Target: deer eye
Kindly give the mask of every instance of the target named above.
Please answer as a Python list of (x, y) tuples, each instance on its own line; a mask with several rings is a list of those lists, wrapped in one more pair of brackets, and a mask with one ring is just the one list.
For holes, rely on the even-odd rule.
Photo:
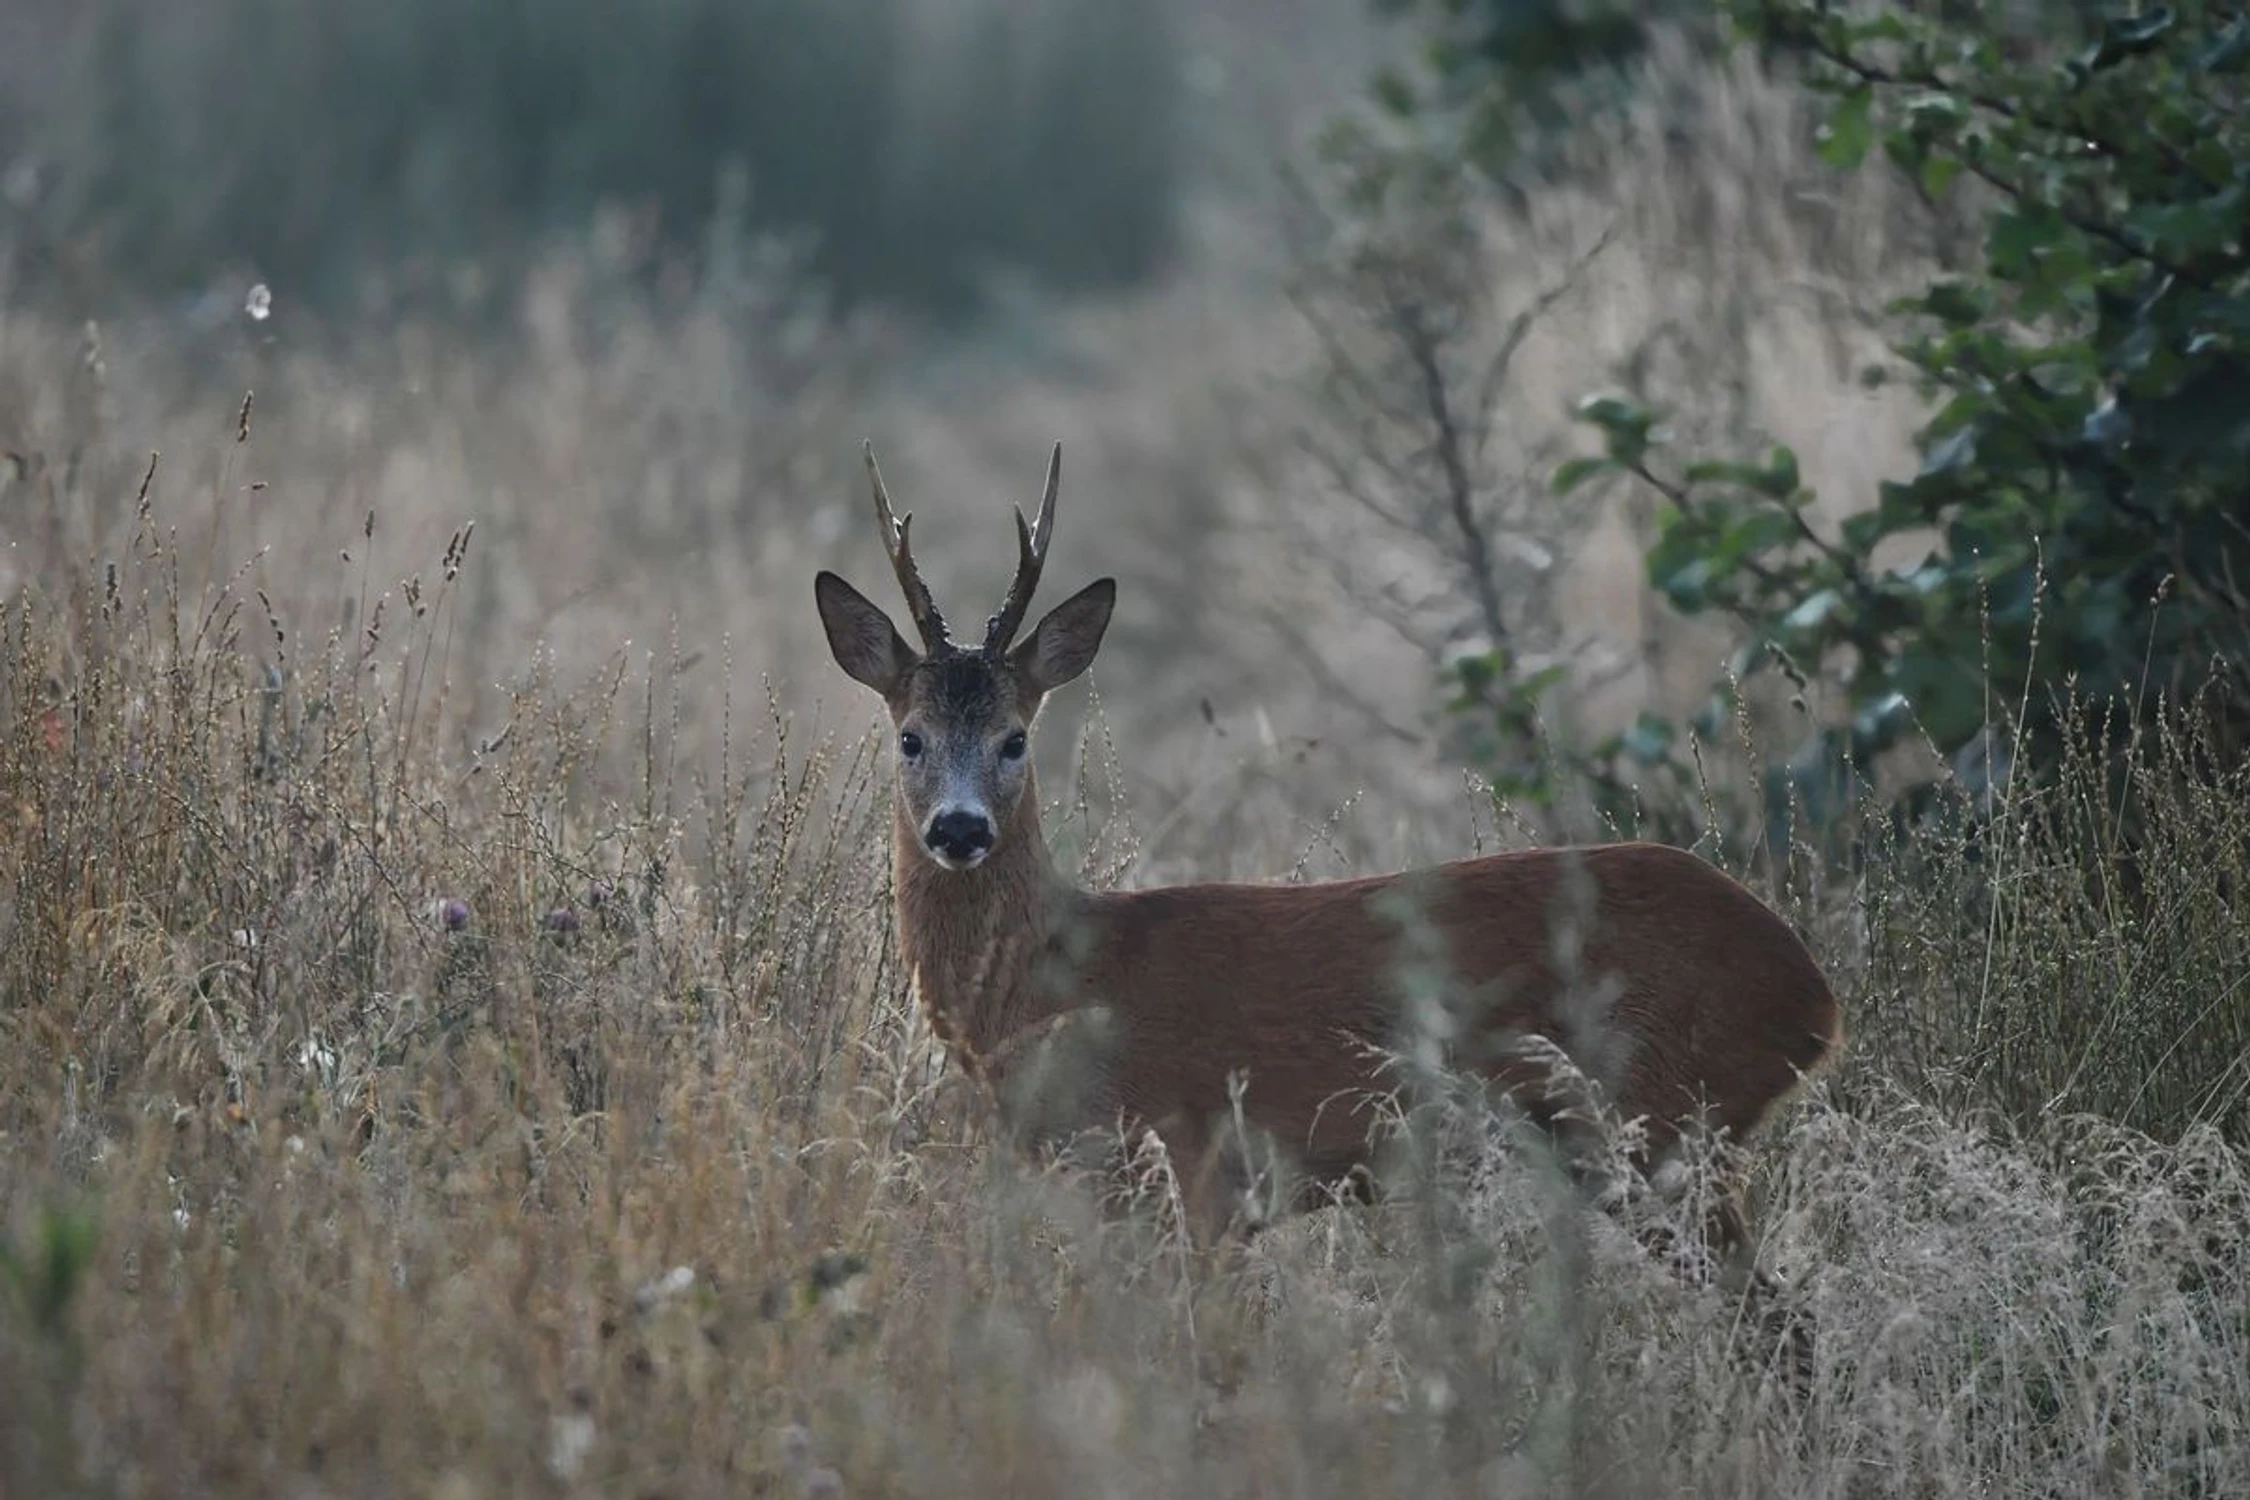
[(1001, 753), (1003, 758), (1010, 761), (1020, 760), (1025, 755), (1027, 748), (1027, 740), (1024, 732), (1020, 730), (1011, 733), (1002, 744)]
[(909, 760), (917, 759), (922, 754), (923, 744), (921, 736), (913, 731), (906, 731), (901, 734), (899, 743), (900, 751), (903, 757)]

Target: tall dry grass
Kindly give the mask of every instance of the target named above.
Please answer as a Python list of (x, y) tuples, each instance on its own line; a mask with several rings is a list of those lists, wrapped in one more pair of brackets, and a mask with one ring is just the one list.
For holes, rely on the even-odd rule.
[[(1178, 277), (1142, 292), (1062, 302), (1018, 288), (976, 329), (943, 331), (868, 310), (841, 323), (785, 247), (718, 234), (700, 278), (647, 285), (626, 247), (606, 239), (540, 260), (512, 288), (508, 336), (486, 345), (427, 321), (372, 324), (339, 341), (277, 284), (266, 320), (125, 310), (86, 329), (15, 301), (0, 310), (0, 420), (19, 465), (3, 497), (36, 549), (0, 554), (0, 585), (67, 559), (118, 556), (150, 450), (164, 514), (187, 530), (216, 526), (213, 558), (263, 557), (253, 574), (296, 634), (325, 631), (417, 570), (472, 518), (489, 564), (464, 584), (455, 706), (477, 733), (504, 719), (506, 693), (547, 652), (568, 673), (682, 640), (694, 662), (685, 709), (772, 685), (793, 711), (835, 702), (802, 590), (814, 567), (871, 568), (857, 444), (874, 437), (903, 503), (922, 515), (925, 558), (941, 595), (972, 609), (1003, 586), (1009, 561), (1005, 505), (1029, 500), (1050, 442), (1066, 448), (1058, 572), (1119, 575), (1125, 602), (1094, 681), (1123, 741), (1152, 873), (1188, 869), (1180, 829), (1241, 816), (1245, 857), (1270, 819), (1294, 820), (1310, 841), (1329, 812), (1356, 797), (1360, 813), (1339, 827), (1346, 860), (1428, 858), (1462, 848), (1457, 775), (1433, 749), (1436, 665), (1426, 644), (1379, 623), (1365, 592), (1440, 599), (1459, 587), (1440, 557), (1373, 532), (1306, 458), (1304, 430), (1337, 419), (1311, 396), (1317, 346), (1284, 289), (1307, 245), (1248, 163), (1303, 141), (1363, 52), (1334, 37), (1294, 64), (1316, 109), (1254, 70), (1257, 34), (1204, 17), (1194, 43), (1224, 63), (1231, 146), (1181, 211), (1196, 258)], [(1856, 367), (1880, 345), (1862, 319), (1914, 249), (1892, 199), (1867, 192), (1806, 208), (1827, 182), (1781, 89), (1739, 70), (1685, 80), (1675, 103), (1606, 124), (1585, 142), (1581, 178), (1481, 230), (1493, 322), (1505, 323), (1608, 235), (1581, 286), (1532, 328), (1502, 389), (1490, 480), (1495, 508), (1538, 514), (1546, 467), (1580, 440), (1566, 411), (1579, 394), (1623, 382), (1674, 394), (1683, 445), (1700, 451), (1770, 434), (1793, 442), (1829, 508), (1849, 509), (1911, 461), (1912, 397), (1860, 388)], [(1624, 491), (1574, 502), (1590, 515), (1551, 548), (1552, 652), (1592, 684), (1556, 706), (1590, 733), (1700, 695), (1732, 643), (1661, 616), (1639, 578), (1637, 497)], [(304, 563), (348, 549), (365, 574), (344, 588)], [(1326, 1), (1301, 7), (1311, 33), (1345, 35)], [(244, 391), (257, 393), (251, 442), (230, 444)]]
[[(1038, 1172), (987, 1146), (976, 1115), (945, 1092), (891, 956), (879, 746), (730, 700), (716, 705), (725, 748), (706, 765), (681, 750), (680, 675), (668, 664), (516, 689), (505, 735), (464, 757), (445, 735), (449, 636), (481, 556), (470, 538), (383, 627), (281, 641), (275, 678), (242, 671), (242, 644), (274, 633), (253, 585), (178, 592), (206, 538), (169, 531), (154, 503), (118, 569), (82, 568), (20, 589), (6, 629), (0, 944), (5, 1319), (0, 1321), (0, 1455), (12, 1494), (920, 1494), (2232, 1494), (2250, 1479), (2250, 1172), (2212, 1118), (2165, 1142), (2086, 1114), (2013, 1131), (1978, 1110), (2005, 1099), (1970, 1073), (1959, 1096), (1900, 1062), (1938, 1035), (1975, 1057), (1974, 1015), (2041, 1015), (2037, 953), (2113, 979), (2103, 1019), (2175, 1002), (2190, 976), (2146, 961), (2143, 933), (2025, 895), (2088, 848), (2071, 825), (2033, 817), (1975, 855), (1932, 839), (1875, 899), (1815, 883), (1773, 893), (1811, 921), (1859, 1037), (1854, 1062), (1792, 1109), (1757, 1158), (1768, 1256), (1818, 1335), (1802, 1388), (1780, 1382), (1730, 1299), (1675, 1279), (1488, 1115), (1440, 1101), (1442, 1154), (1401, 1203), (1303, 1220), (1261, 1241), (1244, 1273), (1201, 1283), (1165, 1227), (1162, 1173), (1104, 1211), (1096, 1183)], [(2173, 910), (2210, 998), (2243, 981), (2238, 885)], [(2243, 843), (2243, 804), (2160, 760), (2148, 786), (2206, 846)], [(1072, 785), (1051, 814), (1066, 841), (1113, 818)]]
[[(1290, 1224), (1217, 1283), (1196, 1282), (1166, 1225), (1160, 1170), (1123, 1193), (993, 1151), (906, 1003), (890, 942), (881, 737), (821, 655), (808, 592), (817, 565), (878, 579), (853, 451), (873, 435), (944, 599), (994, 595), (1008, 567), (1004, 513), (1058, 436), (1067, 452), (1055, 577), (1119, 572), (1126, 602), (1094, 679), (1043, 730), (1052, 838), (1089, 880), (1322, 876), (1518, 840), (1447, 767), (1368, 726), (1279, 644), (1268, 610), (1310, 628), (1323, 664), (1410, 724), (1428, 703), (1422, 657), (1377, 635), (1276, 536), (1275, 508), (1329, 505), (1294, 465), (1303, 335), (1275, 290), (1273, 246), (1208, 202), (1197, 273), (1151, 294), (1062, 308), (1029, 296), (970, 336), (829, 318), (767, 246), (737, 246), (695, 287), (632, 288), (597, 254), (553, 260), (518, 288), (518, 330), (494, 349), (421, 325), (367, 330), (348, 359), (297, 347), (285, 288), (271, 316), (198, 331), (150, 318), (68, 329), (21, 305), (0, 310), (0, 598), (0, 1473), (9, 1495), (955, 1494), (2226, 1495), (2250, 1489), (2250, 1183), (2241, 1154), (2245, 799), (2187, 740), (2150, 739), (2131, 772), (2161, 841), (2130, 866), (2110, 844), (2118, 787), (2089, 765), (2013, 798), (1981, 836), (1919, 829), (1841, 876), (1721, 840), (1710, 849), (1805, 926), (1847, 1005), (1852, 1049), (1753, 1156), (1768, 1258), (1817, 1336), (1802, 1386), (1782, 1385), (1738, 1306), (1649, 1260), (1620, 1216), (1588, 1212), (1501, 1122), (1440, 1095), (1407, 1201)], [(1510, 398), (1526, 458), (1561, 434), (1567, 397), (1666, 336), (1747, 381), (1682, 420), (1782, 431), (1836, 502), (1901, 459), (1910, 413), (1861, 393), (1807, 298), (1763, 298), (1829, 264), (1785, 215), (1742, 235), (1782, 138), (1746, 127), (1764, 84), (1711, 82), (1700, 193), (1671, 198), (1682, 164), (1625, 128), (1610, 177), (1492, 242), (1505, 293), (1537, 288), (1630, 205), (1598, 286), (1525, 350)], [(1568, 624), (1632, 650), (1652, 635), (1622, 515), (1565, 563)], [(1676, 636), (1615, 701), (1707, 682), (1695, 639)], [(1747, 749), (1707, 746), (1714, 779), (1740, 773)]]

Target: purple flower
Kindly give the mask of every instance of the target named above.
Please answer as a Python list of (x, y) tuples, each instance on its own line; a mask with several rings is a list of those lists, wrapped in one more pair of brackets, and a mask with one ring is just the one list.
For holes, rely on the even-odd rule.
[(449, 897), (439, 901), (437, 911), (438, 919), (443, 928), (451, 933), (465, 930), (470, 920), (470, 909), (466, 902), (454, 897)]

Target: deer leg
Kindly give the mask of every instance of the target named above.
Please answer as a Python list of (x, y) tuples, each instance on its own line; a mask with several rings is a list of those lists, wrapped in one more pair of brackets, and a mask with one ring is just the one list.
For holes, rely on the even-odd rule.
[(1584, 1202), (1607, 1206), (1618, 1198), (1621, 1188), (1611, 1166), (1597, 1101), (1587, 1080), (1573, 1068), (1555, 1066), (1553, 1061), (1530, 1056), (1514, 1056), (1487, 1072), (1487, 1081), (1515, 1105), (1553, 1146), (1558, 1162)]
[[(1807, 1388), (1813, 1372), (1812, 1330), (1806, 1314), (1786, 1307), (1783, 1284), (1757, 1264), (1757, 1246), (1743, 1201), (1744, 1183), (1731, 1171), (1723, 1173), (1687, 1247), (1674, 1227), (1660, 1219), (1637, 1226), (1636, 1238), (1653, 1254), (1691, 1282), (1712, 1279), (1741, 1302), (1749, 1316), (1748, 1326), (1768, 1354), (1779, 1355), (1785, 1378), (1800, 1392)], [(1567, 1073), (1544, 1073), (1514, 1080), (1517, 1100), (1556, 1142), (1567, 1172), (1591, 1202), (1613, 1202), (1617, 1185), (1601, 1141), (1597, 1115), (1581, 1079)], [(1661, 1196), (1676, 1199), (1690, 1188), (1688, 1173), (1680, 1159), (1682, 1132), (1676, 1128), (1654, 1130), (1649, 1145), (1632, 1154), (1627, 1168)]]
[[(1699, 1227), (1702, 1254), (1721, 1288), (1735, 1298), (1746, 1316), (1740, 1330), (1753, 1345), (1752, 1357), (1777, 1362), (1784, 1385), (1800, 1396), (1808, 1393), (1815, 1373), (1814, 1329), (1809, 1311), (1787, 1305), (1785, 1284), (1757, 1264), (1758, 1247), (1743, 1202), (1744, 1184), (1730, 1171), (1718, 1185), (1714, 1199), (1702, 1215)], [(1660, 1192), (1678, 1193), (1676, 1159), (1668, 1154), (1650, 1176)], [(1650, 1236), (1661, 1241), (1661, 1251), (1676, 1265), (1684, 1260), (1671, 1227), (1660, 1223)]]

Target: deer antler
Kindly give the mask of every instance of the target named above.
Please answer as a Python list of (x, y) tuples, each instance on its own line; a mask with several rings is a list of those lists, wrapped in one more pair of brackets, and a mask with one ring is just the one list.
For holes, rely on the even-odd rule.
[(862, 444), (873, 493), (881, 538), (903, 592), (913, 621), (930, 652), (940, 651), (950, 643), (947, 627), (930, 591), (920, 575), (910, 550), (909, 533), (911, 513), (903, 519), (895, 516), (874, 456), (871, 440)]
[(998, 612), (988, 618), (983, 651), (996, 655), (1007, 648), (1021, 624), (1040, 577), (1053, 529), (1054, 508), (1059, 484), (1060, 442), (1053, 448), (1036, 528), (1026, 522), (1020, 507), (1014, 509), (1020, 547), (1017, 571)]

